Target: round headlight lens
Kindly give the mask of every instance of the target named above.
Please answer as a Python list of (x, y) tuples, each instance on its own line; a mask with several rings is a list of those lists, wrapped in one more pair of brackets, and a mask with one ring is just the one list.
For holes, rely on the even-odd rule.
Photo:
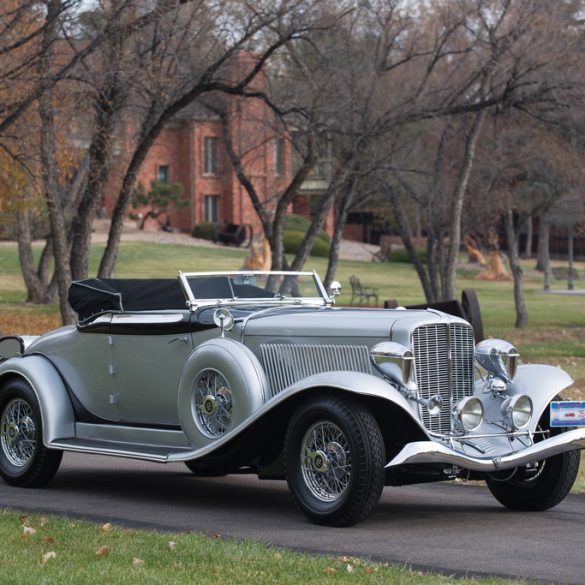
[(454, 409), (454, 413), (457, 419), (466, 431), (472, 431), (479, 427), (483, 420), (483, 403), (476, 397), (467, 397), (459, 402)]
[(504, 415), (508, 422), (510, 424), (515, 428), (520, 429), (524, 428), (529, 422), (533, 413), (533, 406), (532, 401), (529, 396), (522, 394), (513, 397), (505, 401), (502, 407), (504, 411)]

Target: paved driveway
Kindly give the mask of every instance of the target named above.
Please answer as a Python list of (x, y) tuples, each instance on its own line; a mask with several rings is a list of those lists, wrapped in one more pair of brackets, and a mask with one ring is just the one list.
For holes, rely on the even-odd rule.
[(231, 476), (223, 478), (196, 478), (181, 464), (160, 465), (106, 457), (65, 454), (62, 467), (50, 486), (41, 490), (27, 490), (9, 487), (0, 481), (0, 507), (70, 515), (134, 526), (167, 530), (191, 530), (238, 538), (252, 538), (277, 545), (322, 553), (357, 555), (385, 561), (399, 562), (455, 574), (486, 574), (514, 576), (575, 584), (585, 583), (585, 496), (571, 496), (555, 509), (544, 513), (517, 513), (504, 510), (483, 487), (439, 484), (386, 489), (379, 505), (367, 521), (353, 528), (337, 529), (315, 526), (307, 522), (292, 503), (285, 482), (261, 481), (252, 476)]

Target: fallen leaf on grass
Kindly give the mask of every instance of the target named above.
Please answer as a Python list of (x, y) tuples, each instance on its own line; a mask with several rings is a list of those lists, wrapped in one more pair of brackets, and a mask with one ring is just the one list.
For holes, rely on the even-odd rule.
[(278, 553), (274, 553), (274, 559), (276, 560), (280, 560), (282, 559), (282, 555), (281, 554), (277, 552)]
[(49, 536), (45, 536), (44, 538), (43, 536), (42, 543), (45, 544), (51, 544), (55, 542), (55, 540), (54, 538)]
[(169, 541), (168, 544), (170, 550), (175, 550), (177, 545), (177, 543), (173, 541)]
[(25, 525), (29, 523), (29, 517), (25, 515), (21, 515), (19, 518), (21, 525)]
[(57, 556), (56, 552), (52, 551), (48, 551), (50, 552), (45, 553), (42, 558), (42, 564), (46, 564), (49, 560), (56, 558)]
[(324, 572), (328, 575), (332, 575), (336, 573), (337, 571), (335, 568), (328, 566), (324, 569)]
[(109, 522), (102, 525), (101, 526), (101, 530), (104, 532), (109, 532), (111, 531), (113, 527), (111, 523), (110, 524)]
[(132, 565), (136, 568), (144, 566), (145, 562), (145, 561), (139, 558), (135, 557), (134, 557), (132, 561)]
[(41, 517), (39, 522), (39, 526), (41, 527), (45, 527), (49, 522), (48, 518), (44, 517)]
[(346, 565), (346, 570), (348, 573), (352, 573), (354, 569), (353, 565), (349, 564)]
[(24, 526), (22, 527), (23, 531), (23, 536), (27, 537), (36, 535), (37, 532), (36, 529), (28, 526)]
[(95, 553), (96, 556), (108, 556), (109, 552), (108, 546), (104, 545), (97, 549)]
[(364, 569), (366, 574), (370, 575), (374, 573), (375, 572), (375, 568), (374, 567), (370, 567), (366, 566)]

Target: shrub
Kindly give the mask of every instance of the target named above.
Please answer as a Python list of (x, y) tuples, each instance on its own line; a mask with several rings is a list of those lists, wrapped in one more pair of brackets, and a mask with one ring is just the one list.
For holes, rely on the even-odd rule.
[[(302, 216), (294, 214), (285, 216), (284, 227), (285, 234), (290, 231), (293, 232), (300, 232), (304, 234), (307, 232), (310, 226), (310, 221), (306, 218)], [(328, 244), (330, 243), (330, 239), (325, 231), (320, 231), (317, 236), (317, 240), (322, 240)]]
[[(406, 263), (411, 263), (410, 258), (406, 249), (402, 248), (402, 249), (393, 250), (389, 258), (389, 262)], [(417, 249), (416, 251), (418, 256), (423, 264), (427, 264), (427, 257), (426, 250), (422, 249)]]
[[(304, 231), (287, 230), (284, 235), (284, 245), (285, 253), (291, 254), (295, 254), (303, 240), (305, 235)], [(314, 243), (311, 253), (312, 256), (323, 257), (328, 257), (330, 250), (330, 244), (322, 239), (317, 238)]]
[(217, 241), (217, 225), (213, 223), (204, 223), (206, 222), (195, 225), (191, 233), (192, 237), (197, 238), (213, 241)]

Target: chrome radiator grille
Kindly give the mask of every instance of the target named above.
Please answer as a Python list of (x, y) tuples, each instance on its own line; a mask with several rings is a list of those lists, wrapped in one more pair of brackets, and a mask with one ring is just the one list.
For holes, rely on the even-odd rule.
[(359, 345), (305, 345), (283, 344), (262, 344), (260, 348), (261, 363), (267, 375), (270, 386), (272, 396), (298, 381), (312, 375), (329, 371), (338, 371), (342, 370), (367, 373), (371, 373), (368, 347)]
[(473, 394), (474, 376), (473, 370), (474, 352), (473, 329), (462, 323), (426, 325), (416, 328), (413, 332), (412, 339), (415, 364), (415, 373), (420, 397), (426, 399), (438, 394), (443, 398), (443, 407), (439, 416), (431, 417), (426, 407), (421, 407), (421, 415), (426, 428), (436, 433), (448, 433), (451, 429), (451, 407), (463, 398)]

